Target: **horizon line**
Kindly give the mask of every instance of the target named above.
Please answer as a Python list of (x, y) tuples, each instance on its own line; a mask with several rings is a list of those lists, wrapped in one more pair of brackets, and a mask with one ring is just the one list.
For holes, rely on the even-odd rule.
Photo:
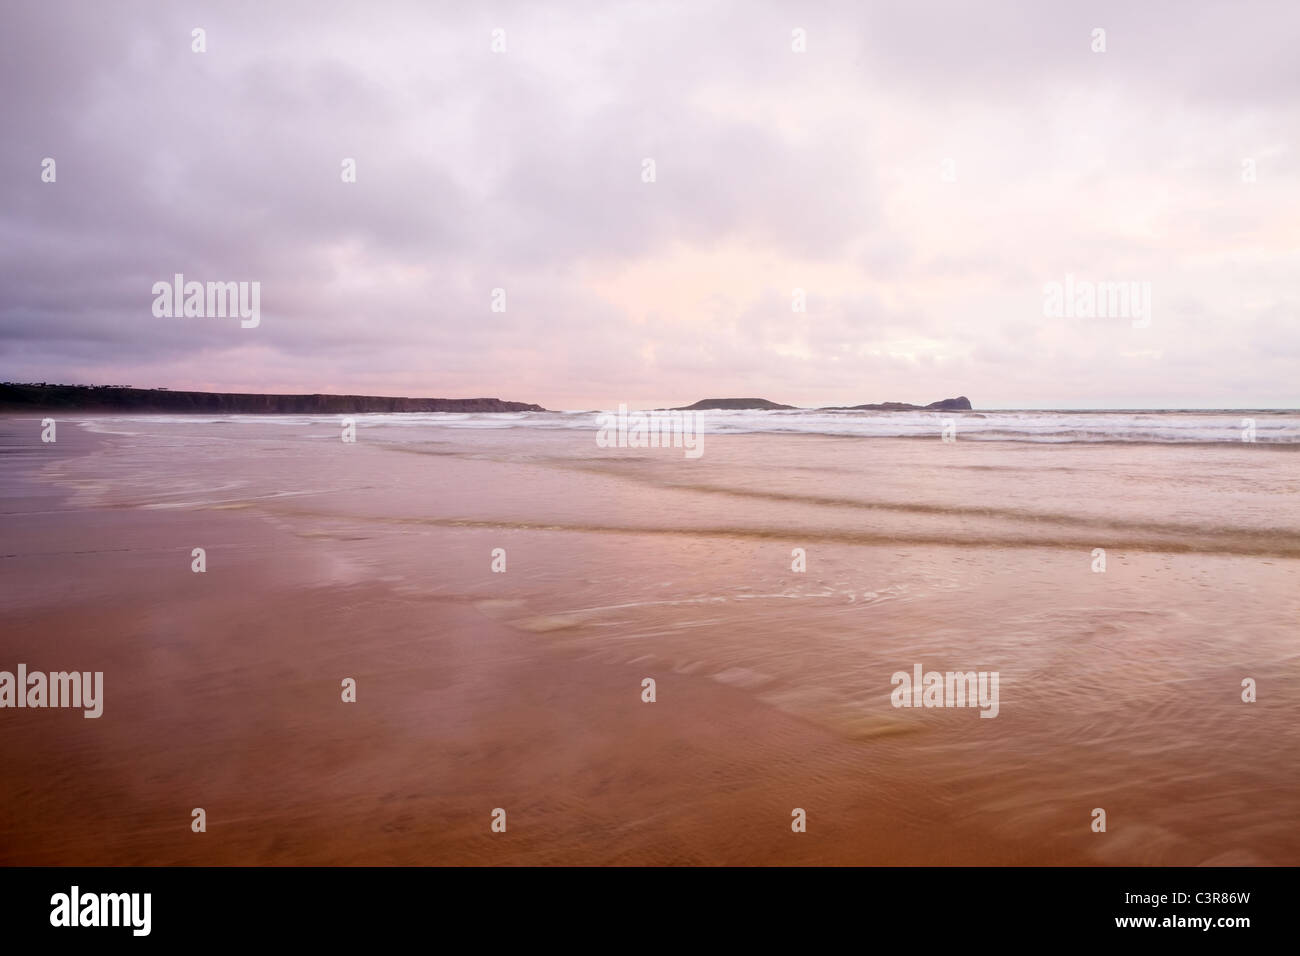
[[(3, 381), (0, 386), (40, 388), (112, 389), (217, 395), (295, 397), (307, 396), (420, 400), (465, 401), (485, 400), (521, 404), (541, 404), (481, 395), (463, 398), (440, 396), (383, 395), (342, 392), (247, 392), (161, 386), (144, 387), (132, 385)], [(1257, 406), (1058, 406), (1048, 407), (984, 406), (967, 409), (928, 409), (922, 406), (900, 411), (928, 411), (936, 413), (1011, 412), (1171, 412), (1300, 411), (1300, 406)], [(611, 408), (594, 407), (582, 408), (541, 408), (543, 412), (578, 413), (616, 410), (618, 404), (637, 411), (693, 410), (698, 411), (874, 411), (878, 409), (862, 409), (847, 405), (816, 405), (769, 409), (689, 409), (684, 406), (654, 406), (632, 409), (631, 403), (623, 401)], [(382, 412), (377, 414), (438, 414), (434, 412)], [(749, 396), (719, 400), (766, 400)]]

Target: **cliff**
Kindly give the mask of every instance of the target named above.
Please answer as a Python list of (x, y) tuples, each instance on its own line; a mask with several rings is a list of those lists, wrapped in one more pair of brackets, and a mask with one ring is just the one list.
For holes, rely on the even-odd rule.
[(179, 391), (108, 386), (25, 384), (0, 383), (0, 411), (85, 411), (163, 413), (255, 414), (331, 414), (421, 412), (497, 412), (546, 411), (541, 406), (492, 398), (456, 399), (311, 394), (297, 395)]

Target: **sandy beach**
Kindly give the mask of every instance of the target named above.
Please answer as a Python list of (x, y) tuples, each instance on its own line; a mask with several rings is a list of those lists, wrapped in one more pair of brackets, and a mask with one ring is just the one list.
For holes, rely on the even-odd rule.
[[(356, 443), (341, 442), (337, 418), (76, 418), (60, 420), (57, 444), (42, 444), (37, 417), (1, 418), (3, 669), (103, 671), (103, 717), (86, 720), (78, 710), (12, 709), (0, 712), (0, 864), (1299, 864), (1300, 702), (1282, 690), (1300, 678), (1294, 633), (1300, 614), (1300, 518), (1295, 446), (1212, 444), (1041, 444), (786, 434), (711, 435), (698, 461), (671, 449), (600, 449), (583, 429), (411, 427), (361, 416)], [(914, 668), (1000, 673), (997, 719), (970, 708), (910, 709), (891, 705), (891, 674)], [(1258, 702), (1241, 701), (1243, 677), (1257, 681)], [(793, 809), (807, 810), (807, 833), (791, 832)], [(342, 679), (356, 680), (357, 702), (341, 701)], [(206, 810), (207, 832), (191, 831), (192, 809)], [(1093, 808), (1106, 809), (1107, 832), (1092, 832)], [(494, 808), (507, 811), (507, 832), (491, 832)], [(192, 571), (192, 549), (206, 550), (206, 571)], [(656, 681), (656, 701), (642, 702), (643, 678)]]

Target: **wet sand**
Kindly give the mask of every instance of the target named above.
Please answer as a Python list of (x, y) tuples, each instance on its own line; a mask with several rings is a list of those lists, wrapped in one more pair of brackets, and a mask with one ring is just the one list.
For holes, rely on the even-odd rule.
[[(41, 445), (35, 419), (2, 418), (4, 668), (103, 670), (104, 717), (87, 721), (79, 711), (0, 709), (0, 862), (7, 864), (816, 864), (1298, 863), (1297, 677), (1298, 563), (1295, 456), (1288, 448), (1036, 446), (767, 435), (713, 437), (698, 463), (668, 451), (598, 450), (586, 433), (362, 427), (355, 446), (339, 442), (337, 422), (98, 421), (98, 432), (61, 422), (57, 445)], [(889, 675), (918, 663), (937, 670), (999, 670), (1000, 716), (981, 720), (976, 709), (894, 709)], [(1240, 702), (1243, 676), (1259, 681), (1260, 701)], [(1107, 573), (1091, 573), (1093, 547), (1108, 549)], [(341, 678), (357, 679), (357, 703), (340, 701)], [(790, 832), (794, 807), (808, 810), (808, 833)], [(207, 572), (191, 572), (191, 548), (207, 548)], [(192, 808), (207, 810), (207, 833), (190, 832)], [(1108, 832), (1091, 832), (1092, 808), (1107, 809)], [(794, 547), (807, 550), (808, 572), (790, 571)], [(642, 678), (657, 680), (657, 702), (641, 702)], [(495, 807), (507, 810), (507, 833), (490, 832)], [(507, 572), (492, 573), (492, 549), (506, 549)]]

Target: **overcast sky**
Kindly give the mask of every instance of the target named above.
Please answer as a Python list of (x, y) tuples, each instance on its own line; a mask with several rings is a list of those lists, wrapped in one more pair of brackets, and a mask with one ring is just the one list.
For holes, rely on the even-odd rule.
[[(0, 379), (230, 390), (507, 398), (563, 408), (681, 404), (705, 397), (755, 396), (808, 405), (969, 396), (977, 407), (1300, 407), (1300, 5), (1230, 2), (560, 3), (232, 2), (5, 2), (0, 40)], [(155, 317), (152, 285), (181, 272), (187, 280), (260, 282), (261, 325), (242, 329), (237, 319)], [(1044, 288), (1067, 279), (1151, 283), (1151, 320), (1045, 316)], [(342, 182), (342, 161), (356, 159), (356, 183)], [(193, 52), (193, 28), (206, 30), (206, 52)], [(42, 182), (44, 158), (55, 159), (56, 181)], [(793, 290), (806, 290), (806, 312), (793, 311)], [(495, 288), (505, 289), (505, 312), (491, 311)]]

